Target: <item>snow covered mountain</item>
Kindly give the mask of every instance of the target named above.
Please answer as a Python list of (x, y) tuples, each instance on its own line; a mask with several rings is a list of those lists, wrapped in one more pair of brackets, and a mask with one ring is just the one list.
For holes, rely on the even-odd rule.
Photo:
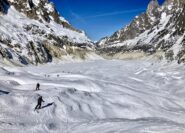
[(0, 0), (0, 58), (7, 61), (7, 60), (15, 63), (30, 64), (51, 62), (55, 57), (60, 59), (65, 56), (69, 56), (72, 58), (86, 58), (87, 53), (92, 51), (93, 47), (91, 40), (87, 37), (83, 31), (77, 30), (70, 25), (68, 21), (63, 18), (56, 10), (54, 4), (46, 0)]
[(97, 43), (101, 54), (104, 54), (113, 56), (119, 53), (139, 52), (143, 52), (145, 54), (152, 54), (156, 53), (160, 51), (162, 53), (159, 58), (164, 58), (170, 61), (174, 60), (178, 60), (178, 63), (185, 62), (185, 5), (185, 0), (166, 0), (163, 5), (159, 5), (157, 0), (152, 0), (149, 4), (146, 12), (136, 17), (129, 25), (122, 29), (114, 33), (112, 36), (104, 38)]

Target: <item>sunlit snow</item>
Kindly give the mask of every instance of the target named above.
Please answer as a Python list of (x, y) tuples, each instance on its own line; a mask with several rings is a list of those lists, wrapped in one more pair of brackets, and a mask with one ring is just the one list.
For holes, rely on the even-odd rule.
[[(99, 61), (92, 61), (80, 63), (48, 64), (36, 67), (28, 66), (30, 67), (20, 68), (8, 67), (1, 65), (0, 72), (0, 132), (5, 133), (85, 133), (181, 133), (185, 132), (185, 90), (184, 88), (185, 70), (183, 66), (174, 64), (170, 64), (154, 63), (150, 61), (137, 60), (125, 61), (108, 61), (103, 60)], [(45, 103), (43, 103), (43, 108), (38, 111), (34, 111), (39, 95), (43, 96)], [(41, 91), (35, 91), (36, 84), (38, 81), (41, 85)]]

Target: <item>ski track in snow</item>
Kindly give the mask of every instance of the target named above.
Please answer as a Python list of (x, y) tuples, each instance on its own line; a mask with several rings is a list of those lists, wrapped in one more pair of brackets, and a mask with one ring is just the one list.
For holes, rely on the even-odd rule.
[[(23, 68), (0, 67), (0, 132), (5, 133), (62, 133), (131, 133), (180, 133), (185, 132), (185, 81), (184, 83), (185, 75), (184, 66), (173, 64), (154, 64), (148, 61), (105, 61), (95, 61), (79, 63), (54, 64), (49, 64), (37, 67), (30, 66)], [(42, 95), (45, 102), (42, 109), (38, 111), (34, 111), (39, 95)], [(34, 90), (38, 81), (41, 85), (41, 91), (36, 91)]]

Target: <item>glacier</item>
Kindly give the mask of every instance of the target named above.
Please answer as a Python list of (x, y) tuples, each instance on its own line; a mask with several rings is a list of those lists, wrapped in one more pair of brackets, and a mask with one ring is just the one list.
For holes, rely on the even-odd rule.
[[(0, 72), (0, 132), (5, 133), (62, 133), (135, 133), (181, 133), (185, 131), (185, 92), (184, 88), (185, 84), (185, 69), (183, 65), (177, 65), (177, 63), (168, 63), (143, 59), (141, 60), (132, 60), (122, 61), (114, 60), (110, 61), (106, 60), (89, 61), (72, 63), (52, 63), (44, 65), (23, 67), (24, 68), (6, 66), (1, 63)], [(43, 96), (45, 103), (43, 103), (43, 108), (37, 111), (33, 111), (39, 96)], [(38, 82), (41, 84), (41, 91), (35, 91), (35, 87)]]

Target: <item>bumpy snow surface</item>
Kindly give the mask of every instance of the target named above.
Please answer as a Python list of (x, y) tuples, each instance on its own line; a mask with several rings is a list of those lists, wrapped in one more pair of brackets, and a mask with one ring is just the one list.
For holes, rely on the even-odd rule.
[[(173, 64), (169, 65), (159, 64), (152, 64), (152, 62), (140, 61), (93, 61), (82, 63), (53, 64), (36, 67), (17, 68), (1, 67), (0, 70), (0, 132), (3, 133), (181, 133), (185, 132), (185, 70), (184, 66), (180, 66)], [(42, 109), (34, 111), (39, 95), (42, 95), (45, 102)], [(37, 81), (41, 84), (41, 91), (34, 91)]]

